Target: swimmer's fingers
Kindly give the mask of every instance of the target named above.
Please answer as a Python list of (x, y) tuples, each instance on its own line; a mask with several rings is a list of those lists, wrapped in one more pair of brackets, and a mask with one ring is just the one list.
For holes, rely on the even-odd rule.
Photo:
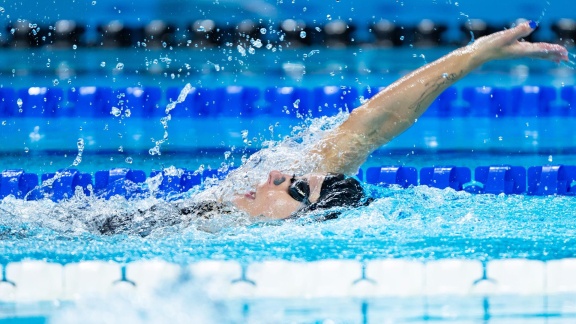
[(555, 44), (545, 43), (518, 42), (511, 45), (505, 50), (509, 57), (526, 57), (531, 58), (548, 60), (557, 62), (564, 61), (568, 61), (568, 54), (567, 50), (563, 46)]
[(504, 32), (508, 38), (509, 41), (518, 40), (529, 35), (534, 31), (537, 26), (537, 24), (533, 21), (528, 21), (518, 25), (515, 27), (505, 31)]

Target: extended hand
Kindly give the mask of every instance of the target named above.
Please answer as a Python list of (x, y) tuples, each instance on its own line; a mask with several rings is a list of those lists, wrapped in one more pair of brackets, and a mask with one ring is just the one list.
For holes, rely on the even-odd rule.
[(487, 61), (497, 59), (502, 59), (526, 57), (553, 61), (558, 63), (561, 61), (568, 61), (568, 52), (563, 46), (555, 44), (545, 43), (532, 43), (518, 40), (531, 34), (536, 26), (536, 22), (525, 22), (513, 28), (505, 30), (480, 38), (470, 46), (481, 52), (481, 58)]

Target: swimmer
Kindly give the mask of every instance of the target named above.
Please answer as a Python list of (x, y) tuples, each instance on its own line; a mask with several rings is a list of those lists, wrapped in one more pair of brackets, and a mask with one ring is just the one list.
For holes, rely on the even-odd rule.
[(524, 42), (520, 39), (531, 34), (537, 26), (535, 22), (529, 21), (513, 28), (495, 33), (478, 39), (468, 46), (458, 49), (435, 61), (422, 67), (398, 80), (377, 94), (370, 100), (350, 113), (348, 119), (317, 143), (307, 155), (314, 164), (312, 173), (299, 176), (272, 171), (265, 182), (257, 186), (256, 190), (237, 197), (232, 201), (235, 206), (253, 216), (263, 216), (274, 219), (284, 219), (315, 210), (323, 210), (332, 208), (362, 205), (365, 198), (360, 184), (353, 178), (347, 178), (343, 175), (353, 175), (373, 151), (390, 141), (414, 124), (417, 118), (422, 115), (437, 96), (467, 74), (484, 63), (494, 60), (526, 57), (560, 62), (569, 60), (566, 48), (556, 44)]
[[(373, 151), (390, 141), (414, 124), (438, 95), (470, 72), (484, 63), (494, 60), (516, 58), (534, 58), (559, 62), (569, 60), (566, 48), (555, 44), (526, 42), (521, 39), (531, 34), (536, 27), (536, 23), (530, 21), (509, 29), (479, 38), (474, 42), (414, 71), (398, 80), (377, 94), (369, 101), (352, 111), (346, 120), (313, 145), (305, 155), (308, 160), (304, 162), (310, 172), (302, 175), (271, 171), (266, 179), (253, 190), (227, 198), (203, 199), (159, 206), (135, 213), (123, 213), (100, 218), (96, 225), (99, 232), (105, 234), (134, 231), (145, 237), (154, 226), (171, 226), (216, 218), (223, 219), (240, 211), (254, 219), (289, 219), (313, 212), (321, 214), (320, 220), (338, 217), (338, 207), (359, 207), (369, 202), (360, 183), (355, 179), (347, 176), (355, 173)], [(140, 222), (143, 226), (133, 227), (134, 221)], [(228, 175), (228, 180), (235, 171), (243, 172), (239, 168)]]

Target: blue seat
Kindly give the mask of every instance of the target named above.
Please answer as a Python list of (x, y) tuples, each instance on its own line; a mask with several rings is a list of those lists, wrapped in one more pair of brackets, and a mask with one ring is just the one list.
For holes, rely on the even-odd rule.
[(165, 113), (165, 107), (161, 106), (163, 93), (162, 89), (159, 87), (148, 86), (144, 88), (144, 99), (143, 97), (144, 103), (145, 111), (151, 115), (146, 117), (152, 117), (163, 116)]
[(565, 86), (560, 89), (560, 95), (561, 99), (565, 101), (567, 104), (567, 106), (563, 115), (576, 116), (576, 86)]
[(101, 91), (98, 87), (92, 86), (84, 86), (68, 90), (68, 102), (70, 106), (70, 115), (74, 117), (88, 117), (93, 118), (109, 116), (110, 112), (104, 110), (103, 103), (101, 96)]
[[(176, 105), (174, 109), (169, 112), (173, 117), (196, 118), (208, 117), (217, 115), (217, 108), (216, 104), (218, 100), (214, 89), (204, 88), (197, 88), (193, 87), (187, 95), (184, 101)], [(171, 87), (166, 90), (167, 100), (169, 102), (176, 102), (182, 90), (180, 87)]]
[(312, 107), (313, 99), (309, 90), (305, 88), (297, 87), (276, 87), (272, 88), (266, 88), (264, 98), (267, 104), (266, 112), (272, 116), (283, 117), (290, 117), (295, 118), (299, 116), (305, 116)]
[(202, 183), (202, 175), (193, 171), (188, 170), (183, 173), (180, 184), (181, 186), (181, 192), (185, 192), (191, 189), (196, 186), (200, 186)]
[(260, 111), (257, 103), (260, 94), (258, 89), (253, 87), (231, 86), (216, 88), (216, 99), (217, 113), (223, 116), (232, 117), (249, 117), (259, 113)]
[(553, 87), (543, 86), (523, 86), (521, 87), (514, 87), (511, 89), (512, 105), (512, 110), (515, 115), (520, 116), (532, 117), (545, 116), (550, 115), (551, 104), (556, 98), (556, 91)]
[(157, 117), (165, 113), (165, 109), (159, 109), (158, 104), (160, 102), (162, 94), (160, 88), (156, 87), (128, 87), (115, 90), (113, 93), (118, 100), (122, 100), (122, 105), (118, 106), (123, 108), (125, 115), (128, 108), (130, 112), (130, 117), (141, 118)]
[(225, 178), (229, 171), (233, 170), (235, 168), (230, 168), (227, 172), (222, 172), (216, 169), (209, 170), (205, 170), (202, 172), (193, 171), (184, 169), (180, 169), (179, 172), (155, 171), (151, 172), (150, 177), (154, 177), (160, 174), (162, 175), (161, 183), (158, 188), (159, 193), (158, 196), (165, 196), (185, 192), (197, 186), (203, 185), (206, 180), (212, 178), (220, 180)]
[(341, 111), (351, 111), (359, 105), (358, 90), (354, 87), (324, 86), (326, 87), (317, 87), (313, 89), (314, 105), (311, 111), (312, 117), (329, 116), (333, 116), (337, 114)]
[(201, 181), (201, 177), (190, 172), (184, 169), (180, 169), (179, 172), (167, 172), (166, 170), (160, 171), (152, 171), (150, 174), (150, 178), (155, 177), (161, 174), (161, 182), (158, 188), (159, 192), (157, 196), (164, 196), (184, 192), (190, 189), (184, 189), (188, 186), (193, 187), (189, 184), (194, 180), (191, 180), (197, 178), (199, 184)]
[(16, 91), (11, 88), (0, 88), (0, 117), (12, 117), (18, 115), (18, 107), (16, 101)]
[(576, 195), (576, 166), (554, 165), (556, 166), (536, 166), (528, 168), (528, 182), (527, 195)]
[(140, 184), (146, 180), (146, 175), (144, 171), (138, 170), (133, 170), (125, 168), (116, 168), (108, 170), (98, 171), (95, 174), (95, 183), (94, 188), (95, 194), (102, 196), (107, 199), (115, 195), (119, 195), (128, 199), (143, 194), (144, 190), (141, 188)]
[(36, 174), (26, 173), (21, 169), (15, 169), (11, 170), (5, 170), (1, 172), (0, 179), (0, 199), (1, 199), (7, 196), (12, 195), (16, 198), (22, 199), (32, 190), (38, 185), (38, 177)]
[(432, 102), (430, 106), (422, 116), (423, 117), (447, 117), (452, 115), (452, 110), (453, 102), (457, 100), (458, 96), (457, 88), (451, 87), (444, 91)]
[(476, 168), (474, 177), (476, 181), (482, 184), (482, 187), (469, 186), (464, 189), (468, 192), (473, 193), (500, 194), (521, 194), (526, 192), (526, 168), (519, 166), (513, 166), (503, 165), (501, 166), (481, 166)]
[(85, 195), (90, 195), (90, 190), (88, 189), (92, 184), (92, 176), (86, 173), (82, 173), (75, 169), (62, 169), (55, 173), (50, 173), (42, 174), (41, 179), (42, 185), (31, 191), (27, 198), (29, 200), (36, 200), (44, 198), (49, 198), (54, 201), (59, 201), (65, 199), (71, 198), (74, 194), (77, 187), (80, 187)]
[(366, 174), (366, 179), (367, 183), (385, 186), (394, 185), (399, 185), (405, 188), (418, 185), (418, 173), (415, 167), (390, 166), (384, 166), (382, 167), (372, 167), (367, 169)]
[(450, 187), (455, 190), (462, 190), (464, 184), (470, 182), (471, 178), (471, 171), (469, 168), (463, 167), (445, 166), (447, 167), (425, 167), (420, 170), (420, 185), (425, 185), (436, 188), (442, 189)]
[(462, 89), (462, 99), (469, 104), (468, 114), (473, 117), (500, 117), (512, 115), (510, 104), (510, 93), (507, 89), (496, 87), (487, 87), (466, 87)]
[(63, 98), (63, 90), (59, 88), (35, 87), (31, 87), (18, 90), (18, 98), (22, 100), (22, 114), (18, 114), (14, 116), (31, 117), (39, 117), (43, 118), (50, 117), (56, 117), (64, 114), (64, 110), (60, 108), (60, 104)]
[(235, 169), (236, 168), (229, 168), (227, 171), (223, 172), (217, 169), (205, 170), (204, 171), (202, 175), (203, 183), (208, 179), (215, 179), (222, 180), (226, 178), (227, 174), (231, 171)]

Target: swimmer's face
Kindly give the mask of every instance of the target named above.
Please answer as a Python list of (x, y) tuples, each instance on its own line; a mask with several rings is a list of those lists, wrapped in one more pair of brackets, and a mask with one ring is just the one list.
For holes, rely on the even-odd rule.
[[(285, 174), (278, 171), (271, 171), (266, 181), (258, 185), (255, 191), (249, 192), (242, 196), (235, 197), (234, 204), (240, 209), (245, 211), (252, 216), (264, 216), (268, 218), (279, 219), (284, 219), (289, 217), (295, 212), (303, 207), (306, 203), (313, 203), (317, 201), (320, 195), (321, 188), (325, 175), (321, 174), (309, 174), (293, 177), (293, 175)], [(297, 182), (299, 180), (307, 183), (309, 187), (309, 193), (301, 191), (306, 186), (299, 186)], [(289, 193), (292, 189), (292, 195)], [(304, 197), (308, 199), (301, 199)]]

